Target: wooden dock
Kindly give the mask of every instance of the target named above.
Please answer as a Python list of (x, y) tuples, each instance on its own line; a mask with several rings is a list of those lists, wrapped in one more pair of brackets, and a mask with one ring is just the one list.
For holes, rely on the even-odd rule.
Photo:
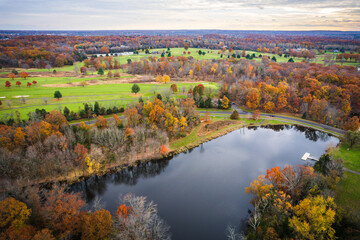
[(301, 159), (302, 160), (306, 161), (308, 159), (316, 161), (319, 161), (319, 159), (315, 157), (309, 155), (311, 154), (306, 152)]

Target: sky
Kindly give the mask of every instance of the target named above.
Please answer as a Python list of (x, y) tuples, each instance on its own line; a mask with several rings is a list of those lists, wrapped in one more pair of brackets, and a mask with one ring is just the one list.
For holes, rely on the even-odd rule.
[(360, 31), (360, 0), (242, 0), (104, 0), (0, 0), (0, 30), (130, 30), (185, 29), (212, 29), (235, 30), (327, 30)]

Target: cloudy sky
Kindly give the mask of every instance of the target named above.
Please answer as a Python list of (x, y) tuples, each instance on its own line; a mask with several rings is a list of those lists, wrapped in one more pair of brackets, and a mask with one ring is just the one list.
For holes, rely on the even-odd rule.
[(360, 31), (360, 0), (354, 0), (237, 0), (0, 0), (0, 29), (5, 30), (117, 30), (140, 29), (220, 29), (243, 30), (351, 30)]

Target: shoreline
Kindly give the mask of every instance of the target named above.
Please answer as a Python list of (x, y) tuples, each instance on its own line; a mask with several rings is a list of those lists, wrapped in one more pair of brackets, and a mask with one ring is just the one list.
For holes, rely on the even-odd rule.
[[(111, 173), (120, 171), (128, 167), (132, 166), (136, 166), (138, 163), (164, 159), (173, 157), (178, 154), (182, 153), (199, 146), (202, 144), (215, 139), (242, 128), (249, 127), (257, 127), (267, 125), (275, 126), (278, 125), (299, 125), (310, 128), (327, 133), (336, 137), (340, 137), (335, 135), (324, 130), (309, 126), (298, 123), (282, 122), (284, 123), (271, 123), (262, 121), (258, 123), (245, 123), (236, 119), (231, 121), (239, 121), (238, 123), (234, 122), (234, 124), (218, 129), (207, 134), (201, 137), (197, 140), (176, 148), (170, 149), (162, 156), (158, 153), (153, 152), (149, 156), (137, 155), (132, 163), (115, 163), (104, 165), (102, 169), (98, 171), (94, 171), (90, 173), (86, 173), (85, 171), (76, 171), (72, 172), (65, 176), (64, 175), (53, 178), (45, 178), (37, 181), (31, 182), (28, 180), (22, 183), (21, 182), (19, 187), (26, 187), (38, 185), (43, 186), (51, 185), (55, 183), (65, 183), (71, 185), (71, 184), (85, 180), (95, 175), (102, 176)], [(174, 142), (183, 139), (187, 137), (195, 131), (196, 136), (199, 129), (205, 125), (202, 123), (192, 130), (186, 137), (175, 140)], [(8, 191), (6, 189), (3, 193)]]

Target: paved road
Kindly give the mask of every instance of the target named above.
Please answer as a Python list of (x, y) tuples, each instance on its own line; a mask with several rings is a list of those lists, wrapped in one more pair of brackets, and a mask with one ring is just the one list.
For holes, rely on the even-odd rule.
[(355, 174), (360, 175), (360, 173), (346, 168), (343, 168), (344, 170)]
[[(271, 114), (261, 114), (262, 116), (271, 117), (275, 117), (273, 118), (288, 120), (295, 121), (313, 126), (318, 128), (322, 128), (339, 134), (344, 134), (345, 132), (344, 130), (329, 126), (324, 124), (312, 122), (305, 120), (288, 116), (275, 115)], [(250, 116), (252, 114), (237, 107), (236, 105), (232, 105), (233, 109), (238, 111), (238, 113), (242, 115), (246, 115)], [(231, 111), (208, 111), (211, 114), (230, 114), (233, 112)], [(93, 124), (97, 121), (95, 120), (91, 120), (87, 121), (83, 121), (86, 125)], [(200, 113), (206, 113), (207, 111), (197, 111)], [(81, 123), (72, 123), (74, 124), (69, 124), (72, 125), (77, 125)], [(121, 120), (122, 119), (126, 118), (124, 116), (120, 116)], [(112, 121), (114, 119), (112, 118), (108, 118), (108, 120)]]
[[(339, 134), (344, 134), (345, 132), (344, 130), (329, 126), (324, 124), (312, 122), (305, 120), (288, 116), (283, 116), (279, 115), (269, 114), (262, 113), (261, 116), (272, 117), (274, 117), (280, 119), (295, 121), (313, 126), (318, 128), (322, 128)], [(243, 111), (243, 110), (239, 108), (235, 105), (231, 105), (233, 109), (238, 111), (239, 114), (244, 115), (251, 115), (251, 113)], [(209, 111), (209, 113), (214, 114), (230, 114), (233, 112), (229, 111), (225, 111), (227, 112), (221, 111), (223, 112), (213, 111)], [(204, 113), (207, 111), (200, 111), (198, 112)]]

